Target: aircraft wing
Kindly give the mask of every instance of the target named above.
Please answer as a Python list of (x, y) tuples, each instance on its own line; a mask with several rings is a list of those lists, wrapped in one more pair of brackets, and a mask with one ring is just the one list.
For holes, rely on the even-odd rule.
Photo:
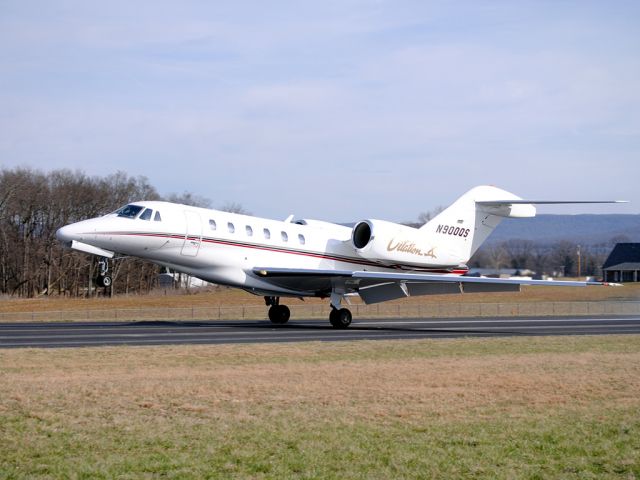
[(347, 293), (358, 293), (365, 303), (375, 303), (410, 296), (437, 294), (505, 292), (519, 291), (521, 285), (560, 286), (581, 287), (595, 285), (620, 285), (611, 283), (576, 281), (562, 281), (490, 278), (440, 274), (393, 272), (321, 270), (286, 269), (282, 268), (255, 268), (254, 273), (260, 277), (266, 279), (272, 284), (294, 290), (314, 291), (318, 293), (329, 292), (336, 286), (340, 287)]

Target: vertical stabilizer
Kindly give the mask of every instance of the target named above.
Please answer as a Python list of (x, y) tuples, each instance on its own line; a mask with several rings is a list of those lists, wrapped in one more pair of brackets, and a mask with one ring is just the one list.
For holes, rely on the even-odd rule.
[(479, 186), (468, 191), (447, 208), (426, 224), (420, 229), (429, 239), (434, 246), (440, 261), (452, 264), (458, 263), (465, 264), (501, 221), (504, 217), (528, 217), (535, 216), (535, 206), (528, 204), (508, 204), (509, 200), (517, 201), (522, 199), (507, 191), (491, 186)]

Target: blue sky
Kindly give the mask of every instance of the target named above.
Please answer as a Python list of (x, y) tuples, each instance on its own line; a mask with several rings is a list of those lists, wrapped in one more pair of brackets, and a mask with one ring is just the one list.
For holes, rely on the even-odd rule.
[(25, 2), (0, 0), (0, 166), (27, 166), (40, 169), (70, 168), (101, 176), (120, 170), (147, 177), (162, 193), (189, 191), (212, 199), (214, 206), (236, 201), (255, 214), (278, 218), (289, 215), (345, 221), (369, 218), (410, 221), (421, 212), (448, 203), (476, 184), (494, 184), (526, 198), (575, 199), (623, 198), (634, 202), (625, 206), (540, 208), (542, 212), (569, 213), (600, 212), (640, 214), (640, 2), (567, 1), (443, 2), (415, 1), (233, 2), (197, 1)]

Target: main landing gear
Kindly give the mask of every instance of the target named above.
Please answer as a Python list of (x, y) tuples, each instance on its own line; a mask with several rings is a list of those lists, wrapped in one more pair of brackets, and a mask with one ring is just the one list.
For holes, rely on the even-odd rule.
[[(287, 323), (290, 317), (290, 309), (285, 305), (281, 305), (279, 302), (281, 297), (264, 297), (266, 305), (270, 307), (268, 313), (269, 318), (272, 323), (280, 325)], [(335, 308), (333, 305), (329, 318), (329, 319), (332, 326), (337, 329), (345, 329), (352, 323), (352, 315), (349, 309), (343, 308)]]
[(268, 314), (270, 321), (275, 324), (283, 324), (287, 323), (290, 317), (290, 309), (285, 305), (279, 305), (279, 297), (265, 297), (265, 301), (266, 305), (270, 306)]
[(108, 273), (109, 267), (108, 262), (108, 258), (104, 257), (101, 257), (98, 262), (98, 266), (99, 270), (98, 275), (95, 280), (96, 285), (99, 287), (110, 287), (112, 284), (112, 277)]

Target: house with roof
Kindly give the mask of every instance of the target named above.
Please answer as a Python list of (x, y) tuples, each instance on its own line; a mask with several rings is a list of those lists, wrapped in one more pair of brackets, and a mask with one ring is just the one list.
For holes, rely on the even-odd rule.
[(609, 282), (636, 282), (640, 281), (640, 243), (617, 243), (609, 255), (602, 267), (604, 281)]

